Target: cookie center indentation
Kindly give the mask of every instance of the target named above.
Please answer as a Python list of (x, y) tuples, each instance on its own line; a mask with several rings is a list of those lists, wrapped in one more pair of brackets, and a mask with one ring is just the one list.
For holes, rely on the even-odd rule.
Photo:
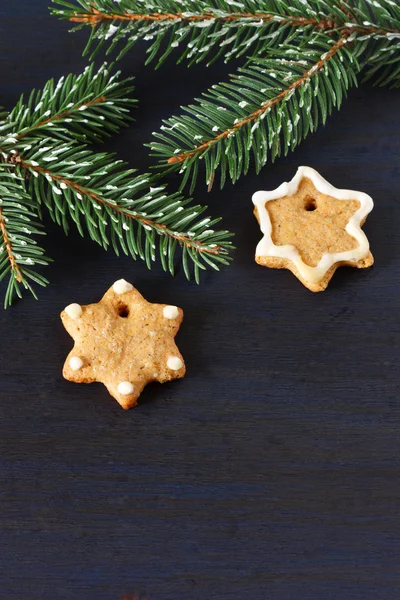
[(290, 245), (296, 248), (305, 264), (316, 267), (324, 254), (342, 252), (355, 248), (358, 244), (357, 240), (347, 232), (346, 227), (351, 217), (360, 208), (360, 203), (355, 200), (340, 200), (320, 192), (309, 179), (303, 178), (296, 193), (291, 195), (271, 200), (266, 203), (266, 209), (269, 214), (272, 229), (271, 238), (274, 244), (278, 246)]

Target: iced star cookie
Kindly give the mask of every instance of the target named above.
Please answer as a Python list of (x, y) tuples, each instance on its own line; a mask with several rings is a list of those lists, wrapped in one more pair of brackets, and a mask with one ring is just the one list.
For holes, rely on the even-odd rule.
[(175, 306), (147, 302), (139, 292), (129, 283), (122, 279), (115, 282), (98, 303), (82, 306), (76, 303), (68, 305), (60, 315), (65, 328), (74, 340), (75, 344), (64, 365), (63, 375), (67, 380), (79, 383), (101, 382), (125, 410), (137, 405), (137, 400), (146, 384), (153, 381), (164, 382), (184, 377), (185, 373), (185, 364), (174, 340), (183, 319), (183, 311)]
[(361, 227), (374, 206), (372, 198), (365, 193), (342, 189), (337, 189), (330, 184), (311, 167), (299, 167), (295, 177), (289, 182), (282, 183), (278, 188), (272, 191), (260, 191), (253, 194), (254, 211), (262, 232), (263, 236), (256, 249), (256, 262), (269, 268), (287, 268), (310, 290), (316, 292), (325, 290), (336, 269), (344, 265), (364, 268), (373, 265), (373, 257), (369, 249), (369, 242)]

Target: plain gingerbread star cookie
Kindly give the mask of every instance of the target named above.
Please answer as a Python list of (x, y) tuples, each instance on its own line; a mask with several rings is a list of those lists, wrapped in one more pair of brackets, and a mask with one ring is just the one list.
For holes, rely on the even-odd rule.
[(325, 290), (334, 273), (338, 267), (345, 265), (361, 268), (370, 267), (373, 263), (373, 257), (369, 249), (369, 242), (361, 228), (373, 206), (373, 199), (365, 193), (335, 188), (310, 167), (300, 167), (292, 181), (284, 183), (273, 191), (260, 191), (253, 194), (254, 211), (264, 236), (256, 248), (256, 262), (267, 267), (289, 269), (310, 290), (316, 292)]
[(164, 382), (184, 377), (186, 371), (184, 362), (174, 340), (183, 319), (183, 312), (179, 307), (147, 302), (139, 292), (129, 283), (122, 279), (115, 282), (98, 303), (82, 306), (70, 303), (60, 315), (64, 326), (76, 343), (64, 363), (63, 374), (66, 379), (78, 383), (102, 382), (111, 394), (126, 410), (137, 405), (137, 400), (146, 384), (153, 381)]

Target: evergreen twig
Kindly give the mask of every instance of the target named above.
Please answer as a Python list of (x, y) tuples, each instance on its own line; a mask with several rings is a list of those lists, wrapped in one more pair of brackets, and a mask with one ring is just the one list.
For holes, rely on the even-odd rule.
[[(122, 42), (121, 56), (130, 50), (135, 43), (142, 39), (150, 42), (148, 63), (158, 55), (160, 65), (175, 48), (179, 54), (179, 60), (187, 59), (191, 64), (206, 60), (209, 64), (221, 56), (226, 60), (248, 54), (264, 56), (269, 47), (278, 48), (281, 43), (297, 39), (300, 32), (304, 38), (323, 32), (344, 37), (353, 33), (385, 38), (400, 33), (400, 9), (393, 0), (358, 0), (354, 3), (341, 0), (291, 0), (290, 3), (283, 0), (194, 0), (149, 0), (144, 3), (139, 0), (86, 0), (52, 0), (58, 7), (51, 9), (54, 14), (73, 23), (78, 23), (77, 27), (91, 26), (91, 33), (85, 52), (92, 51), (92, 57), (105, 44), (109, 54)], [(168, 35), (167, 50), (163, 49), (162, 43)]]
[(56, 84), (50, 80), (41, 91), (31, 93), (26, 102), (22, 96), (14, 109), (0, 121), (0, 280), (8, 275), (9, 281), (4, 304), (9, 305), (16, 294), (20, 296), (22, 287), (34, 292), (28, 279), (45, 286), (48, 281), (36, 270), (36, 266), (50, 262), (30, 235), (42, 233), (37, 224), (44, 208), (67, 234), (72, 222), (83, 236), (87, 234), (104, 248), (112, 247), (118, 255), (120, 250), (134, 258), (141, 257), (149, 267), (158, 256), (164, 269), (173, 273), (177, 249), (181, 248), (181, 260), (187, 279), (193, 274), (198, 283), (201, 270), (209, 266), (218, 270), (220, 264), (228, 264), (231, 247), (230, 232), (213, 229), (219, 220), (204, 216), (205, 207), (196, 206), (178, 194), (168, 194), (155, 176), (138, 174), (110, 154), (93, 152), (82, 141), (99, 141), (131, 120), (127, 109), (135, 102), (126, 96), (131, 90), (130, 80), (119, 80), (119, 73), (111, 74), (105, 64), (98, 70), (92, 65), (80, 75), (63, 78)]
[[(193, 261), (197, 282), (199, 278), (199, 269), (205, 268), (203, 262), (217, 268), (218, 262), (227, 264), (227, 249), (224, 243), (229, 237), (228, 232), (210, 230), (220, 219), (198, 218), (204, 211), (206, 207), (187, 205), (190, 200), (184, 200), (179, 194), (167, 195), (164, 186), (151, 187), (152, 177), (147, 174), (135, 176), (135, 171), (106, 153), (97, 154), (76, 143), (54, 144), (51, 139), (45, 139), (42, 144), (33, 148), (26, 157), (18, 157), (18, 167), (31, 173), (30, 188), (35, 197), (48, 209), (52, 218), (68, 232), (70, 218), (74, 222), (82, 236), (87, 229), (91, 238), (106, 249), (111, 244), (118, 255), (120, 249), (134, 258), (141, 257), (151, 268), (151, 262), (156, 260), (156, 243), (164, 269), (174, 273), (174, 255), (178, 245), (182, 247), (185, 255)], [(190, 271), (184, 260), (185, 273), (190, 279)]]
[(400, 86), (400, 3), (390, 0), (286, 0), (152, 0), (144, 3), (139, 0), (54, 0), (53, 13), (75, 24), (77, 28), (90, 27), (89, 40), (85, 51), (94, 56), (99, 49), (106, 46), (108, 54), (119, 46), (121, 56), (140, 40), (150, 41), (147, 63), (156, 58), (158, 67), (174, 51), (179, 61), (186, 60), (191, 64), (205, 61), (209, 64), (221, 56), (225, 61), (243, 56), (245, 64), (229, 81), (214, 85), (196, 103), (185, 108), (183, 113), (166, 120), (150, 146), (165, 170), (177, 169), (183, 174), (182, 187), (190, 180), (193, 191), (199, 170), (199, 161), (204, 159), (207, 183), (210, 189), (217, 171), (221, 171), (221, 188), (228, 174), (233, 182), (248, 170), (251, 157), (258, 172), (269, 156), (272, 160), (295, 146), (340, 104), (348, 89), (360, 80), (372, 80), (375, 84), (396, 87)]
[(49, 263), (49, 259), (44, 256), (44, 251), (37, 243), (33, 236), (44, 234), (39, 223), (38, 213), (24, 187), (24, 181), (13, 172), (13, 167), (9, 168), (1, 163), (0, 168), (0, 281), (8, 277), (8, 282), (4, 299), (5, 309), (10, 305), (15, 295), (22, 296), (21, 289), (27, 289), (36, 297), (34, 290), (31, 285), (32, 281), (43, 286), (47, 285), (47, 280), (35, 271), (35, 265), (45, 265)]
[(282, 153), (286, 155), (289, 149), (293, 150), (306, 135), (316, 129), (320, 121), (324, 123), (335, 106), (339, 108), (349, 85), (357, 85), (356, 75), (359, 68), (358, 61), (348, 49), (349, 38), (341, 38), (335, 43), (328, 37), (320, 34), (317, 42), (300, 52), (298, 48), (285, 46), (279, 51), (271, 52), (268, 59), (254, 59), (227, 83), (214, 86), (195, 104), (185, 109), (186, 115), (169, 118), (162, 127), (162, 133), (155, 133), (156, 141), (150, 144), (154, 154), (162, 158), (162, 166), (175, 168), (177, 164), (184, 174), (182, 188), (191, 177), (192, 187), (196, 184), (198, 159), (205, 159), (207, 183), (212, 184), (216, 170), (220, 171), (222, 188), (228, 173), (233, 182), (247, 171), (252, 157), (258, 173), (269, 157), (272, 161)]

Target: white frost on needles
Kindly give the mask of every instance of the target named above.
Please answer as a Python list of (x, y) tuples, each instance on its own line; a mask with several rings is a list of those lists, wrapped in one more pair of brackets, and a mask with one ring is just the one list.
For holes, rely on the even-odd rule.
[(115, 26), (111, 24), (108, 30), (108, 31), (104, 36), (105, 39), (107, 40), (113, 36), (118, 30), (118, 26)]

